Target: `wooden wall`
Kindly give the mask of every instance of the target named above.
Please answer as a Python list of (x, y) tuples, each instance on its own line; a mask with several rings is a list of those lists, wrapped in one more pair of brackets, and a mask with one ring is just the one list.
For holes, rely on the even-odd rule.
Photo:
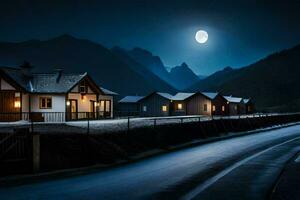
[[(141, 116), (169, 116), (170, 114), (170, 105), (171, 101), (155, 93), (142, 100), (141, 101), (140, 105), (141, 107)], [(166, 112), (162, 111), (162, 106), (165, 106), (163, 105), (167, 106), (167, 110)], [(146, 106), (147, 108), (147, 112), (143, 111), (143, 106)]]
[[(211, 115), (211, 108), (212, 104), (210, 99), (201, 94), (198, 94), (194, 95), (186, 100), (186, 111), (187, 115)], [(204, 107), (205, 103), (207, 106), (207, 111), (204, 111)]]

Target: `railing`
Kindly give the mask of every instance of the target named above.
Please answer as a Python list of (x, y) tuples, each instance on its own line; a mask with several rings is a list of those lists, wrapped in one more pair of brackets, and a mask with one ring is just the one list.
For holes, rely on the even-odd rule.
[(56, 122), (58, 123), (67, 121), (82, 120), (90, 119), (91, 120), (97, 120), (102, 119), (111, 118), (111, 113), (109, 112), (20, 112), (18, 113), (0, 113), (0, 122), (11, 122), (22, 121), (43, 122)]

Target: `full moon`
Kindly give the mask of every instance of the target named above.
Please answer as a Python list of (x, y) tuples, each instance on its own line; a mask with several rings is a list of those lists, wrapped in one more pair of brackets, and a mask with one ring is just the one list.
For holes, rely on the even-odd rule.
[(195, 36), (195, 38), (197, 42), (202, 44), (207, 42), (208, 38), (208, 34), (207, 32), (203, 30), (199, 30), (199, 32), (198, 30)]

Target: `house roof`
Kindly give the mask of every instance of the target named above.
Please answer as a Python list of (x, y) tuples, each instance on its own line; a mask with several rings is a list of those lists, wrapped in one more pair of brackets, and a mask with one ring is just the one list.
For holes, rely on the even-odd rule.
[(172, 95), (168, 93), (157, 92), (155, 93), (167, 99), (172, 100), (173, 100), (173, 95)]
[(225, 96), (224, 97), (228, 102), (233, 103), (240, 103), (243, 99), (239, 97)]
[(114, 92), (102, 87), (99, 88), (105, 93), (103, 94), (110, 95), (118, 95), (118, 93)]
[[(21, 87), (28, 92), (35, 93), (67, 93), (84, 78), (89, 78), (88, 80), (94, 84), (95, 84), (90, 78), (87, 73), (69, 74), (61, 72), (53, 73), (34, 73), (27, 75), (21, 68), (1, 67), (0, 71), (4, 72), (7, 76), (15, 82)], [(113, 92), (106, 89), (103, 90), (97, 86), (94, 87), (99, 91), (100, 89), (104, 94), (108, 94), (112, 95)]]
[(213, 99), (219, 94), (216, 92), (202, 92), (200, 93), (212, 100)]
[(126, 96), (120, 100), (119, 103), (136, 103), (143, 98), (145, 97), (143, 96)]
[(250, 102), (250, 99), (243, 99), (243, 103), (246, 104)]
[(178, 100), (178, 101), (187, 99), (188, 98), (195, 94), (196, 93), (178, 93), (172, 97), (172, 100)]

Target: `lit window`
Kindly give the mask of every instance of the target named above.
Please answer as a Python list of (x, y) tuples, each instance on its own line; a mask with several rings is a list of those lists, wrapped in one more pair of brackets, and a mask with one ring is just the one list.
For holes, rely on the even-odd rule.
[(214, 104), (212, 109), (214, 113), (216, 110), (216, 108)]
[(52, 98), (50, 97), (40, 97), (40, 103), (39, 101), (40, 109), (51, 109), (52, 107)]
[(237, 110), (237, 105), (236, 106), (235, 104), (234, 109)]
[(143, 106), (143, 110), (142, 108), (143, 112), (147, 112), (147, 106)]
[(207, 104), (204, 104), (204, 109), (203, 107), (204, 111), (207, 111)]
[(182, 108), (182, 104), (180, 102), (177, 106), (178, 110), (181, 110)]
[(163, 105), (165, 106), (162, 106), (162, 111), (165, 112), (167, 111), (167, 106)]
[(14, 107), (16, 108), (20, 108), (21, 106), (20, 98), (15, 98)]
[(225, 106), (222, 106), (222, 111), (225, 112)]

